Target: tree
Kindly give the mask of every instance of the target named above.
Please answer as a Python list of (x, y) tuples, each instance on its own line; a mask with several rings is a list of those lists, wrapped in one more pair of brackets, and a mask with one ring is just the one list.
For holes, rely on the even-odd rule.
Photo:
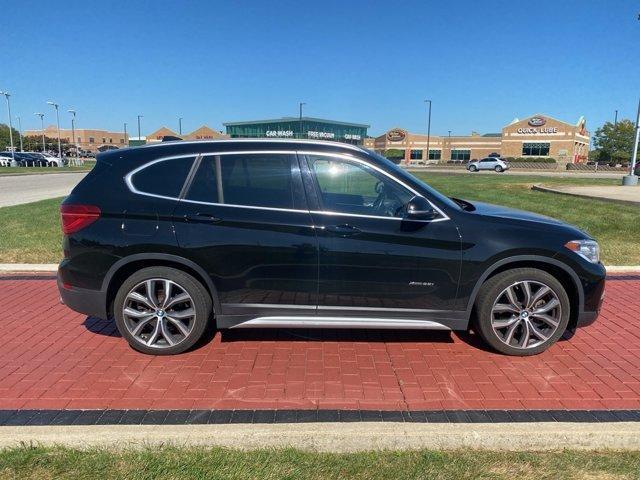
[(598, 160), (603, 161), (614, 161), (623, 162), (629, 160), (633, 148), (635, 131), (635, 125), (631, 120), (626, 119), (619, 121), (616, 126), (611, 122), (607, 122), (601, 127), (597, 129), (594, 135), (594, 148), (599, 151), (598, 156)]
[[(34, 136), (27, 136), (23, 137), (23, 143), (25, 151), (42, 151), (42, 135), (36, 135)], [(58, 143), (57, 137), (55, 138), (45, 136), (45, 141), (46, 149), (48, 150), (57, 152), (58, 147)], [(64, 152), (68, 152), (70, 148), (66, 139), (61, 139), (61, 147)]]
[[(0, 151), (5, 151), (9, 149), (11, 145), (10, 140), (9, 129), (8, 125), (4, 124), (0, 124)], [(16, 149), (19, 149), (20, 140), (18, 131), (14, 127), (12, 130), (13, 140), (13, 144)]]

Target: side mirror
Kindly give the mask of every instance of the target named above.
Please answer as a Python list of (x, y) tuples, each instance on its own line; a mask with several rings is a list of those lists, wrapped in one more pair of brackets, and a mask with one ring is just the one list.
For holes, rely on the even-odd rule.
[(419, 196), (415, 196), (406, 204), (405, 211), (405, 218), (411, 220), (431, 220), (437, 217), (438, 213), (428, 201), (423, 197)]

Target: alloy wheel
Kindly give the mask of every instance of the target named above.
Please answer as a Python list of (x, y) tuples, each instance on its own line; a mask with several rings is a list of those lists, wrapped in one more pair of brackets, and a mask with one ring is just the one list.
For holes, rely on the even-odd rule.
[(128, 292), (123, 307), (124, 323), (128, 331), (135, 340), (145, 346), (159, 349), (173, 347), (184, 341), (190, 335), (195, 323), (196, 313), (193, 299), (185, 289), (177, 283), (171, 280), (162, 278), (152, 278), (139, 283)]
[(558, 328), (562, 320), (561, 304), (558, 296), (549, 286), (537, 281), (531, 281), (527, 280), (514, 283), (503, 290), (496, 299), (491, 310), (491, 325), (494, 332), (501, 342), (511, 347), (521, 349), (530, 349), (538, 346), (551, 338)]

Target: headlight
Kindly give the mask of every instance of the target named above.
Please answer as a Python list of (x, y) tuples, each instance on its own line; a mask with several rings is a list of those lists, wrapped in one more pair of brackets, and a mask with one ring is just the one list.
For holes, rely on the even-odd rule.
[(600, 251), (599, 246), (597, 242), (593, 240), (573, 240), (575, 241), (570, 241), (565, 244), (565, 247), (573, 251), (584, 258), (593, 263), (599, 262), (599, 255)]

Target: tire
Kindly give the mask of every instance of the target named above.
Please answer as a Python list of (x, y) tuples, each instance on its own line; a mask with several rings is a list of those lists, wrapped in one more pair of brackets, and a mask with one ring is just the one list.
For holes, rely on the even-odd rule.
[(503, 168), (499, 165), (495, 167), (495, 171), (499, 173), (502, 173), (503, 172)]
[[(570, 303), (568, 295), (560, 282), (547, 272), (532, 268), (518, 268), (499, 273), (483, 283), (476, 300), (476, 329), (483, 339), (495, 350), (506, 355), (521, 356), (529, 356), (543, 352), (556, 342), (566, 330), (570, 316)], [(526, 306), (526, 290), (525, 283), (529, 285), (529, 298), (532, 302)], [(515, 295), (515, 303), (510, 300), (508, 289)], [(543, 294), (538, 301), (534, 301), (538, 293)], [(545, 312), (541, 310), (558, 304)], [(547, 294), (543, 287), (548, 288)]]
[[(212, 301), (208, 292), (202, 284), (192, 276), (178, 269), (158, 266), (141, 269), (129, 277), (120, 287), (114, 300), (113, 309), (117, 327), (120, 333), (134, 349), (147, 354), (162, 355), (169, 355), (181, 353), (192, 347), (202, 336), (210, 320), (212, 311)], [(164, 298), (168, 281), (170, 285), (170, 300), (174, 301), (173, 305)], [(149, 295), (149, 284), (154, 294)], [(145, 300), (139, 302), (140, 296)]]
[(472, 172), (477, 172), (478, 170), (479, 169), (475, 166), (473, 165), (469, 167), (469, 171)]

